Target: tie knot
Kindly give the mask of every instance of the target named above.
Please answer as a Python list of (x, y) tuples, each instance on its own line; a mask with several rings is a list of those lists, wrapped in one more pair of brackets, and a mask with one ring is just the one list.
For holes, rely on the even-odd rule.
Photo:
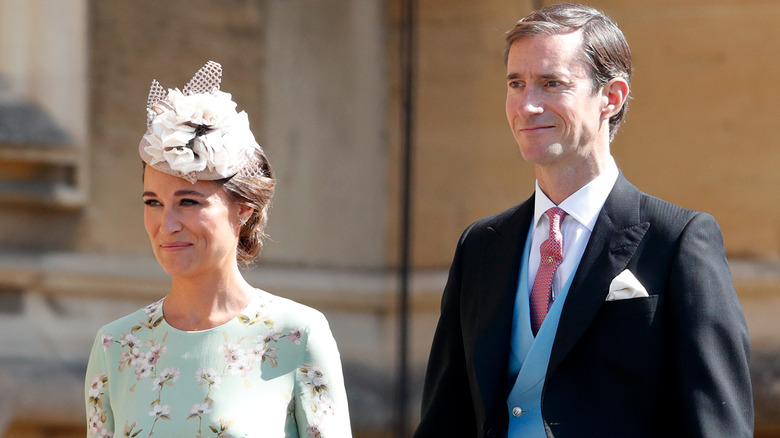
[(550, 230), (559, 230), (564, 217), (566, 216), (566, 212), (558, 207), (554, 207), (547, 210), (546, 213), (550, 221)]

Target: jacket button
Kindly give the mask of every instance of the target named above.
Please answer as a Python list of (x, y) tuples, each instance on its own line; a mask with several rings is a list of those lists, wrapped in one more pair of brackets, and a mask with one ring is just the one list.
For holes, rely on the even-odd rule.
[(520, 417), (523, 413), (523, 412), (522, 408), (518, 407), (513, 407), (512, 411), (512, 415), (515, 417)]

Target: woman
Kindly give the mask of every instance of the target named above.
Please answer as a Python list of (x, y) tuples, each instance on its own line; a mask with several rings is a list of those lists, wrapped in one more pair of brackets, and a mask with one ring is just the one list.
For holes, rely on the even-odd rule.
[(159, 301), (103, 327), (97, 335), (89, 361), (85, 386), (89, 437), (347, 437), (351, 435), (339, 355), (325, 318), (318, 311), (251, 287), (240, 274), (238, 262), (251, 262), (259, 253), (275, 181), (266, 156), (252, 136), (246, 112), (237, 113), (230, 94), (219, 91), (221, 65), (209, 61), (184, 88), (165, 91), (153, 80), (147, 105), (147, 130), (138, 148), (144, 164), (144, 223), (157, 261), (172, 278), (171, 292)]

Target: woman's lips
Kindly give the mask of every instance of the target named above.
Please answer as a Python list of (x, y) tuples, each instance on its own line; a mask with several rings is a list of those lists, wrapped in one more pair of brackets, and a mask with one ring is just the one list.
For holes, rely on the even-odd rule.
[(184, 249), (188, 248), (192, 246), (193, 245), (187, 242), (172, 242), (170, 243), (164, 243), (159, 246), (164, 250), (169, 251), (175, 251)]

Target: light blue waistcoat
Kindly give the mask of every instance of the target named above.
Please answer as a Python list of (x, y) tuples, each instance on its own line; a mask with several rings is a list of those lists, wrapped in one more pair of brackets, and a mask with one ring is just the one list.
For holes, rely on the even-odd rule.
[[(509, 414), (508, 438), (546, 438), (541, 412), (541, 397), (549, 360), (561, 313), (573, 276), (567, 279), (562, 289), (558, 294), (535, 338), (532, 333), (530, 322), (528, 275), (528, 264), (533, 228), (531, 228), (527, 236), (520, 267), (520, 275), (515, 303), (512, 330), (509, 372), (509, 379), (515, 381), (506, 403)], [(512, 414), (516, 407), (522, 408), (522, 414), (518, 416)]]

